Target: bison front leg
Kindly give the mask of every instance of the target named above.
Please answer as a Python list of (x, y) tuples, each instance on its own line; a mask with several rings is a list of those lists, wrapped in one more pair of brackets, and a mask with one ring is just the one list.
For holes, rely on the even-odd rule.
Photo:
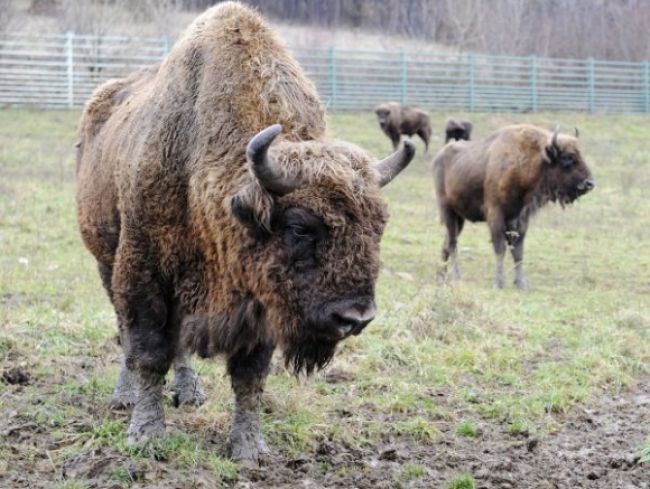
[(163, 403), (163, 387), (165, 375), (171, 365), (176, 349), (177, 336), (176, 322), (169, 319), (174, 317), (173, 311), (166, 299), (165, 289), (154, 279), (155, 275), (142, 266), (139, 258), (145, 255), (122, 249), (122, 255), (118, 256), (113, 282), (114, 302), (120, 323), (128, 339), (123, 346), (126, 359), (126, 367), (135, 380), (136, 399), (127, 433), (129, 444), (141, 444), (164, 434), (165, 426)]
[(495, 213), (488, 216), (488, 224), (490, 231), (492, 244), (496, 257), (496, 265), (494, 281), (494, 287), (500, 289), (504, 288), (505, 284), (504, 259), (506, 248), (506, 226), (503, 218), (500, 213)]
[(524, 246), (524, 241), (528, 225), (527, 219), (517, 222), (517, 224), (510, 233), (511, 254), (513, 258), (515, 269), (515, 275), (514, 282), (515, 286), (522, 290), (526, 290), (529, 289), (529, 284), (524, 274), (523, 264)]
[(136, 380), (136, 393), (137, 399), (133, 409), (130, 424), (127, 433), (129, 444), (136, 445), (143, 445), (153, 439), (161, 437), (165, 432), (165, 423), (163, 403), (163, 393), (164, 375), (148, 371), (139, 371), (135, 374)]
[(233, 459), (250, 466), (257, 466), (262, 456), (269, 452), (261, 433), (259, 412), (261, 405), (261, 400), (265, 382), (267, 376), (274, 347), (267, 343), (260, 343), (251, 351), (241, 351), (229, 358), (228, 367), (235, 396), (235, 413), (230, 435), (231, 455)]
[(401, 134), (396, 130), (390, 130), (388, 134), (390, 138), (393, 145), (393, 149), (396, 151), (398, 147), (401, 139)]

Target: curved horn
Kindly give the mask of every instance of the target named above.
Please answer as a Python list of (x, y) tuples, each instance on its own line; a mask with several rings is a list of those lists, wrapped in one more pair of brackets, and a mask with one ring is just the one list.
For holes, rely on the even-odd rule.
[(279, 124), (274, 124), (255, 135), (250, 141), (247, 146), (246, 153), (247, 160), (254, 174), (259, 181), (261, 185), (271, 192), (281, 195), (288, 193), (295, 188), (295, 184), (287, 179), (278, 168), (274, 160), (266, 155), (269, 147), (273, 141), (282, 131), (282, 126)]
[(408, 140), (404, 140), (403, 148), (398, 150), (384, 159), (377, 163), (376, 167), (380, 174), (380, 187), (385, 186), (411, 162), (415, 154), (415, 144)]
[(578, 138), (579, 136), (579, 131), (577, 127), (574, 127), (575, 133), (575, 138)]
[(557, 148), (557, 140), (559, 132), (560, 127), (561, 126), (557, 125), (556, 126), (553, 133), (551, 143), (553, 147)]

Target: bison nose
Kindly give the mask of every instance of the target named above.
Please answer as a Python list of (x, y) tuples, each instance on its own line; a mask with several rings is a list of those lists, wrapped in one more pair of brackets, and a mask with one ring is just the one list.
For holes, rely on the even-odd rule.
[(356, 335), (360, 334), (363, 329), (374, 319), (376, 312), (376, 306), (373, 300), (343, 305), (340, 309), (332, 312), (332, 322), (337, 325), (339, 332), (343, 338), (351, 334)]
[(587, 192), (591, 190), (595, 187), (595, 182), (592, 178), (588, 178), (581, 182), (578, 186), (578, 190), (585, 192)]

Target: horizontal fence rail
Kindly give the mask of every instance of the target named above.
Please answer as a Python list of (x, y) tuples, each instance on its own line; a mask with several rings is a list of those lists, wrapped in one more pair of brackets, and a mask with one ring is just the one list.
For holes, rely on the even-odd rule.
[[(368, 51), (347, 49), (294, 49), (290, 49), (316, 85), (322, 99), (330, 110), (367, 110), (384, 101), (395, 101), (434, 110), (493, 111), (499, 112), (557, 110), (582, 111), (639, 112), (650, 113), (650, 66), (648, 62), (624, 62), (587, 59), (569, 59), (483, 55), (469, 53), (407, 52)], [(30, 36), (11, 34), (0, 37), (0, 106), (35, 106), (47, 108), (71, 108), (83, 106), (97, 86), (108, 79), (124, 76), (136, 69), (161, 61), (172, 46), (169, 38), (135, 38), (81, 35), (70, 32), (64, 35)]]

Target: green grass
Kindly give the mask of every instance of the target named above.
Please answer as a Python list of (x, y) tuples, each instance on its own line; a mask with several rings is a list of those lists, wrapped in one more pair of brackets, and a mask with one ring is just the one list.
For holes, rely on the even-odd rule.
[(475, 489), (475, 482), (473, 477), (469, 474), (462, 474), (452, 479), (447, 485), (447, 489)]
[(646, 440), (644, 446), (641, 451), (641, 463), (650, 463), (650, 435)]
[[(476, 426), (466, 418), (500, 426), (512, 433), (556, 428), (563, 414), (602, 392), (622, 390), (637, 376), (647, 372), (650, 361), (650, 255), (645, 246), (650, 241), (647, 150), (650, 131), (643, 116), (563, 114), (470, 115), (479, 138), (505, 123), (527, 121), (551, 127), (558, 121), (566, 128), (580, 127), (582, 147), (597, 181), (597, 189), (566, 210), (549, 205), (532, 222), (526, 249), (526, 268), (533, 290), (492, 290), (493, 259), (486, 226), (468, 224), (459, 241), (463, 281), (444, 286), (436, 282), (443, 231), (438, 221), (430, 173), (430, 160), (441, 143), (444, 114), (432, 114), (436, 131), (430, 156), (420, 153), (408, 169), (384, 190), (392, 216), (382, 243), (382, 269), (377, 287), (378, 317), (363, 334), (343, 343), (333, 365), (351, 374), (351, 380), (335, 384), (326, 383), (323, 373), (300, 383), (280, 368), (269, 378), (262, 426), (272, 449), (288, 456), (307, 452), (326, 437), (349, 446), (379, 445), (386, 434), (417, 445), (440, 442), (447, 424), (464, 436), (472, 436)], [(0, 370), (19, 364), (34, 376), (32, 383), (10, 396), (0, 395), (0, 411), (47, 426), (51, 461), (41, 465), (44, 474), (92, 447), (114, 451), (142, 464), (166, 463), (190, 482), (196, 469), (217, 481), (236, 481), (237, 471), (224, 453), (232, 401), (222, 361), (195, 361), (211, 398), (200, 409), (167, 410), (170, 436), (148, 454), (125, 447), (127, 416), (109, 412), (105, 405), (117, 374), (119, 350), (114, 341), (115, 319), (91, 258), (80, 241), (76, 225), (74, 194), (74, 135), (78, 112), (0, 111)], [(360, 144), (379, 157), (390, 153), (390, 143), (379, 131), (372, 113), (331, 115), (331, 125), (335, 136)], [(9, 471), (29, 471), (40, 452), (25, 441), (21, 458), (1, 449), (0, 476)], [(206, 430), (221, 435), (213, 445), (206, 441)], [(116, 471), (112, 476), (127, 485), (126, 473)]]
[(478, 428), (474, 422), (467, 420), (463, 420), (456, 426), (456, 432), (460, 435), (464, 437), (471, 438), (475, 438), (478, 436), (479, 432)]

